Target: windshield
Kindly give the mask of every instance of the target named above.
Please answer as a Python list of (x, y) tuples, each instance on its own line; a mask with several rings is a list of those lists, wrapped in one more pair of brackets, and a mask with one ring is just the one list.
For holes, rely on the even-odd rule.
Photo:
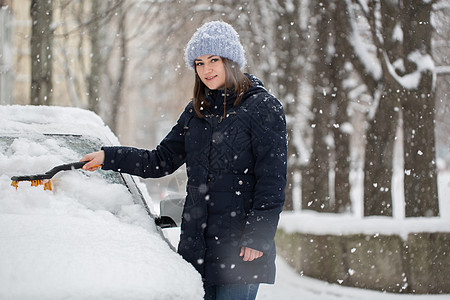
[[(136, 203), (120, 173), (101, 170), (94, 172), (79, 170), (58, 172), (49, 180), (38, 182), (24, 180), (20, 181), (11, 181), (12, 176), (20, 176), (41, 175), (60, 165), (79, 161), (85, 154), (99, 150), (103, 144), (101, 140), (95, 137), (83, 135), (51, 134), (45, 134), (30, 132), (12, 135), (3, 134), (0, 139), (0, 201), (0, 211), (5, 210), (17, 213), (17, 207), (9, 207), (14, 201), (18, 201), (27, 206), (31, 205), (40, 209), (50, 209), (46, 203), (53, 203), (58, 206), (67, 201), (71, 205), (79, 205), (94, 211), (107, 211), (115, 215), (122, 213), (123, 208)], [(34, 210), (28, 208), (26, 211), (32, 212)], [(64, 212), (69, 207), (63, 207)], [(51, 192), (47, 193), (50, 188)]]
[[(18, 159), (18, 157), (27, 155), (29, 159), (41, 160), (45, 154), (52, 155), (54, 160), (54, 164), (48, 165), (47, 169), (40, 167), (35, 169), (34, 173), (44, 173), (58, 164), (63, 164), (77, 161), (86, 154), (92, 152), (97, 151), (101, 148), (103, 144), (101, 140), (95, 137), (82, 135), (50, 134), (35, 134), (31, 135), (11, 136), (0, 136), (0, 154), (11, 159)], [(116, 183), (123, 184), (123, 178), (117, 173), (104, 171), (100, 169), (97, 173), (109, 183)], [(17, 175), (32, 175), (30, 174), (14, 174)]]

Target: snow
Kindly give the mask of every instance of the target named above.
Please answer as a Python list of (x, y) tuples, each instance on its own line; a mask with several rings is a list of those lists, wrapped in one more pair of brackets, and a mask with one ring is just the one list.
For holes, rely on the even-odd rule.
[[(408, 233), (427, 232), (448, 232), (450, 227), (450, 203), (448, 195), (450, 195), (450, 171), (443, 171), (438, 174), (438, 191), (440, 203), (440, 217), (424, 217), (406, 218), (398, 210), (403, 209), (402, 196), (394, 189), (393, 194), (394, 217), (379, 216), (363, 217), (361, 213), (336, 214), (320, 213), (308, 210), (289, 212), (283, 212), (280, 219), (279, 225), (286, 233), (299, 232), (309, 234), (323, 235), (327, 234), (340, 235), (347, 235), (360, 233), (370, 235), (382, 234), (383, 235), (399, 235), (406, 241)], [(362, 195), (362, 191), (352, 191), (353, 197), (352, 203), (354, 207), (363, 207), (359, 196), (357, 195)], [(399, 172), (394, 172), (394, 184), (399, 182)]]
[(338, 216), (324, 213), (306, 212), (284, 212), (280, 222), (280, 228), (289, 233), (298, 232), (320, 235), (330, 234), (335, 235), (348, 235), (355, 234), (378, 235), (399, 235), (406, 241), (408, 233), (427, 232), (448, 232), (450, 225), (450, 220), (442, 218), (411, 218), (402, 220), (398, 220), (388, 217), (367, 217), (363, 219), (359, 219), (351, 215), (343, 216)]
[[(373, 78), (377, 79), (381, 78), (382, 72), (381, 65), (380, 67), (379, 61), (375, 55), (371, 50), (369, 45), (363, 41), (358, 30), (358, 27), (354, 20), (357, 18), (352, 15), (351, 22), (351, 31), (349, 40), (354, 50), (356, 55), (359, 57), (359, 61), (364, 62), (364, 68), (367, 73), (372, 75)], [(354, 16), (354, 11), (350, 13)], [(365, 3), (363, 7), (366, 7)]]
[[(432, 58), (429, 54), (422, 54), (418, 51), (414, 51), (408, 55), (408, 60), (415, 63), (417, 65), (417, 69), (413, 72), (402, 76), (398, 76), (393, 65), (388, 63), (388, 69), (390, 73), (396, 80), (402, 86), (408, 89), (417, 89), (419, 86), (422, 74), (428, 71), (433, 72), (433, 90), (434, 90), (436, 78), (435, 73), (435, 67), (434, 62)], [(385, 52), (384, 55), (386, 62), (390, 62)]]
[(347, 287), (329, 283), (319, 280), (300, 275), (290, 268), (288, 264), (280, 258), (278, 256), (276, 261), (277, 269), (277, 277), (274, 285), (261, 285), (256, 300), (290, 299), (339, 300), (390, 300), (394, 299), (403, 300), (433, 300), (450, 299), (450, 295), (425, 295), (399, 294), (387, 293), (379, 291), (367, 290), (357, 288)]
[(396, 24), (393, 31), (392, 38), (393, 41), (397, 41), (402, 42), (403, 40), (403, 32), (400, 24)]
[(94, 134), (99, 137), (102, 141), (114, 144), (119, 144), (118, 140), (109, 128), (106, 126), (101, 118), (93, 112), (77, 108), (38, 106), (28, 106), (13, 105), (9, 106), (4, 106), (0, 107), (0, 134), (25, 133), (61, 133), (79, 135), (86, 134), (90, 135)]
[[(182, 259), (165, 241), (142, 205), (135, 204), (127, 188), (119, 183), (110, 182), (97, 172), (93, 173), (77, 170), (61, 172), (54, 176), (53, 191), (44, 190), (42, 186), (32, 187), (29, 182), (20, 182), (17, 190), (11, 186), (11, 176), (44, 173), (56, 165), (80, 160), (81, 154), (54, 137), (40, 133), (69, 133), (79, 135), (93, 135), (103, 143), (118, 143), (117, 139), (95, 114), (79, 109), (55, 107), (40, 107), (0, 106), (0, 299), (202, 299), (203, 291), (201, 279), (193, 267)], [(4, 136), (14, 138), (10, 145), (1, 143)], [(71, 140), (78, 140), (79, 136), (73, 136)]]
[(435, 71), (436, 69), (436, 74), (446, 74), (450, 73), (450, 66), (436, 66)]

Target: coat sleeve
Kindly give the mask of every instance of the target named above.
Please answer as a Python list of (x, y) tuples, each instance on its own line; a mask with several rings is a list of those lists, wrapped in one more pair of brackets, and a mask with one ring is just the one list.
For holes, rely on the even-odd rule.
[(158, 178), (172, 173), (180, 167), (185, 161), (186, 156), (184, 143), (185, 139), (184, 132), (184, 125), (186, 120), (189, 116), (188, 109), (189, 105), (179, 118), (176, 124), (158, 146), (154, 150), (136, 149), (138, 148), (117, 146), (111, 147), (105, 147), (101, 148), (105, 151), (105, 160), (102, 168), (106, 170), (112, 170), (139, 176), (145, 178)]
[(279, 215), (283, 208), (285, 197), (286, 176), (287, 166), (287, 148), (286, 121), (282, 105), (276, 98), (271, 95), (264, 93), (263, 99), (257, 104), (249, 115), (251, 119), (252, 145), (252, 150), (255, 157), (255, 162), (254, 173), (256, 180), (253, 205), (247, 218), (246, 225), (243, 236), (241, 240), (241, 246), (246, 246), (264, 252), (271, 251), (274, 244), (274, 239), (279, 219)]

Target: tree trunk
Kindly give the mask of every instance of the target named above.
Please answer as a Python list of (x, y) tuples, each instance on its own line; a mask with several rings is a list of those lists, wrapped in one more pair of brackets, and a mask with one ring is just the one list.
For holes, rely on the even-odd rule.
[(52, 80), (52, 42), (53, 34), (51, 26), (52, 22), (52, 0), (44, 1), (31, 0), (30, 14), (32, 21), (32, 30), (30, 42), (31, 55), (31, 84), (30, 103), (34, 105), (47, 105), (51, 104), (53, 91)]
[(126, 27), (126, 13), (123, 9), (123, 7), (119, 7), (119, 15), (118, 32), (120, 44), (120, 53), (119, 57), (120, 61), (117, 80), (114, 84), (114, 92), (112, 102), (112, 107), (111, 122), (110, 127), (113, 132), (117, 132), (117, 130), (119, 119), (119, 113), (121, 108), (123, 95), (123, 88), (125, 85), (125, 77), (128, 64), (127, 55), (127, 50)]
[[(404, 169), (405, 213), (406, 217), (433, 216), (439, 216), (439, 206), (437, 190), (437, 176), (435, 160), (435, 137), (434, 128), (435, 104), (433, 84), (433, 73), (429, 70), (422, 70), (420, 83), (417, 89), (409, 89), (402, 103), (404, 134)], [(427, 58), (431, 60), (431, 37), (432, 27), (430, 21), (430, 17), (432, 6), (432, 1), (428, 2), (419, 0), (403, 0), (403, 18), (404, 48), (406, 73), (411, 73), (417, 69), (416, 61), (410, 58), (410, 54), (421, 55), (420, 58)]]
[(336, 53), (332, 61), (332, 85), (333, 87), (332, 96), (336, 105), (335, 121), (333, 126), (333, 130), (335, 146), (335, 160), (334, 205), (334, 212), (338, 213), (343, 212), (350, 211), (351, 207), (349, 173), (350, 175), (350, 137), (349, 133), (344, 127), (349, 124), (349, 118), (347, 113), (347, 109), (349, 101), (343, 83), (346, 78), (345, 63), (351, 52), (348, 48), (346, 43), (348, 28), (346, 20), (345, 2), (338, 0), (334, 2), (333, 23)]
[(432, 75), (428, 73), (428, 76), (424, 76), (422, 86), (419, 90), (409, 91), (402, 108), (403, 109), (404, 159), (404, 167), (405, 217), (422, 217), (439, 216), (439, 206), (437, 190), (437, 176), (435, 160), (434, 110), (434, 93), (424, 94), (425, 86), (431, 85)]
[(299, 87), (299, 82), (298, 77), (301, 72), (301, 67), (298, 62), (301, 48), (301, 34), (298, 22), (294, 22), (299, 17), (299, 2), (292, 3), (292, 7), (287, 8), (284, 2), (280, 0), (280, 6), (283, 7), (283, 15), (278, 18), (278, 28), (281, 28), (280, 34), (277, 37), (277, 43), (280, 49), (279, 60), (280, 69), (282, 73), (278, 75), (279, 97), (283, 102), (287, 119), (288, 149), (287, 183), (286, 188), (286, 198), (284, 208), (286, 210), (293, 210), (293, 200), (294, 174), (299, 170), (299, 154), (293, 139), (295, 118), (297, 112), (296, 108), (297, 104), (296, 100), (298, 95)]
[(13, 81), (14, 81), (13, 75), (14, 71), (13, 64), (13, 54), (12, 31), (13, 15), (11, 10), (8, 6), (7, 1), (0, 1), (0, 105), (12, 104)]
[[(392, 216), (392, 186), (393, 164), (393, 152), (399, 115), (398, 111), (400, 99), (403, 95), (396, 92), (397, 88), (390, 84), (386, 76), (388, 74), (383, 74), (386, 78), (381, 78), (379, 82), (381, 95), (376, 106), (374, 116), (370, 118), (368, 129), (366, 135), (366, 141), (364, 173), (364, 216), (378, 215), (387, 216)], [(394, 37), (394, 29), (398, 22), (396, 17), (400, 13), (398, 7), (395, 3), (386, 1), (380, 3), (381, 7), (383, 46), (391, 62), (402, 56), (398, 42)], [(373, 91), (374, 100), (376, 103), (376, 90)]]
[(364, 216), (378, 215), (387, 216), (392, 216), (392, 197), (391, 193), (392, 189), (393, 161), (393, 152), (395, 140), (395, 136), (398, 123), (398, 99), (390, 88), (385, 88), (379, 102), (374, 118), (370, 120), (368, 129), (366, 135), (366, 143), (364, 173)]
[(329, 2), (324, 2), (323, 6), (318, 4), (315, 7), (315, 14), (317, 18), (318, 37), (317, 40), (317, 56), (315, 64), (315, 76), (313, 84), (315, 88), (313, 95), (312, 111), (314, 118), (311, 125), (313, 130), (313, 140), (312, 151), (309, 164), (302, 172), (302, 208), (314, 210), (320, 212), (331, 212), (329, 186), (329, 172), (330, 146), (329, 139), (331, 138), (329, 126), (331, 117), (330, 84), (330, 68), (331, 60), (327, 52), (328, 48), (330, 27)]
[[(91, 47), (90, 68), (90, 72), (88, 78), (88, 108), (98, 114), (99, 114), (100, 91), (101, 81), (102, 72), (104, 64), (104, 60), (101, 54), (101, 49), (103, 45), (102, 41), (100, 21), (94, 21), (89, 27), (89, 32)], [(92, 0), (91, 8), (92, 14), (92, 19), (97, 19), (99, 15), (103, 10), (102, 7), (102, 0)]]

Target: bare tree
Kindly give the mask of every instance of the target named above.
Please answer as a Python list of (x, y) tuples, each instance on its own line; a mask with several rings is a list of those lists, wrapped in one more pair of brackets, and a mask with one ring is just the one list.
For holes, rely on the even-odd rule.
[(31, 0), (30, 13), (32, 21), (32, 32), (30, 41), (31, 57), (31, 86), (30, 103), (36, 105), (47, 105), (51, 104), (53, 91), (52, 75), (53, 47), (52, 43), (53, 37), (52, 19), (53, 13), (53, 0), (43, 1)]
[(331, 152), (332, 143), (330, 134), (331, 114), (331, 90), (330, 86), (331, 62), (332, 58), (330, 54), (327, 50), (331, 42), (329, 32), (332, 32), (331, 23), (331, 18), (330, 1), (323, 1), (314, 5), (314, 18), (316, 21), (317, 36), (316, 41), (315, 73), (313, 81), (314, 91), (313, 91), (311, 111), (315, 115), (310, 125), (313, 129), (313, 138), (312, 151), (308, 166), (302, 171), (302, 208), (314, 210), (320, 212), (332, 212), (330, 200), (330, 180), (329, 176)]
[[(277, 95), (284, 104), (285, 112), (287, 119), (288, 147), (288, 170), (287, 175), (286, 198), (284, 207), (285, 211), (294, 209), (293, 197), (294, 185), (294, 174), (300, 172), (299, 151), (297, 145), (294, 141), (295, 119), (298, 114), (298, 106), (301, 84), (304, 57), (302, 52), (305, 48), (304, 34), (299, 23), (302, 16), (300, 13), (301, 9), (301, 1), (296, 1), (292, 3), (288, 3), (285, 1), (278, 1), (281, 12), (277, 17), (275, 25), (278, 33), (275, 37), (275, 45), (278, 45), (277, 56), (279, 60), (277, 73), (278, 91)], [(304, 18), (307, 15), (303, 14)]]
[(126, 11), (123, 6), (119, 8), (118, 15), (119, 18), (117, 26), (117, 30), (119, 49), (119, 53), (118, 76), (116, 77), (111, 74), (109, 78), (114, 78), (114, 82), (110, 82), (110, 86), (112, 86), (113, 94), (112, 92), (111, 111), (111, 115), (110, 126), (113, 131), (117, 132), (118, 121), (120, 109), (123, 103), (123, 100), (125, 81), (128, 64), (128, 56), (127, 52), (128, 48), (128, 41), (126, 23), (127, 25), (126, 19), (127, 15)]
[[(90, 63), (90, 71), (87, 75), (88, 95), (88, 108), (96, 113), (100, 113), (99, 104), (100, 100), (102, 75), (105, 68), (104, 64), (106, 60), (102, 56), (101, 50), (104, 46), (104, 38), (102, 34), (101, 17), (104, 12), (104, 1), (98, 0), (91, 0), (91, 20), (96, 20), (89, 24), (88, 28), (91, 48)], [(115, 128), (111, 130), (115, 131)]]
[(346, 71), (346, 63), (351, 52), (347, 43), (348, 25), (345, 7), (345, 1), (333, 1), (332, 20), (335, 52), (331, 62), (331, 97), (335, 106), (334, 119), (332, 126), (334, 145), (334, 202), (333, 209), (335, 213), (351, 211), (350, 189), (350, 133), (348, 127), (350, 123), (348, 111), (349, 98), (344, 83), (348, 76), (348, 71)]
[[(111, 0), (107, 1), (93, 0), (74, 1), (68, 0), (60, 2), (61, 19), (68, 18), (76, 21), (70, 28), (66, 22), (62, 22), (63, 32), (58, 38), (63, 37), (65, 42), (60, 49), (62, 53), (64, 69), (70, 97), (74, 105), (83, 107), (82, 98), (87, 100), (87, 108), (102, 115), (102, 108), (106, 110), (105, 119), (113, 131), (117, 129), (118, 117), (118, 112), (122, 103), (122, 90), (125, 84), (127, 60), (125, 52), (128, 46), (128, 33), (126, 29), (126, 14), (129, 8), (133, 6), (133, 2), (129, 2), (126, 8), (124, 0)], [(78, 39), (77, 55), (75, 65), (69, 62), (74, 59), (67, 54), (68, 40), (74, 40)], [(85, 52), (87, 48), (90, 50), (87, 56)], [(115, 49), (119, 49), (120, 54), (116, 54)]]
[(12, 22), (12, 12), (8, 6), (10, 1), (0, 0), (0, 104), (8, 104), (12, 103), (13, 70), (12, 61), (13, 49), (11, 32)]

